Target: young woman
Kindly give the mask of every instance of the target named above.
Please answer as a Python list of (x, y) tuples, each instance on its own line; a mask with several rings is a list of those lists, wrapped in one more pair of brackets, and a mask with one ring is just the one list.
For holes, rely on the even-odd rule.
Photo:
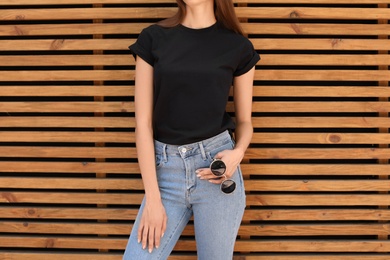
[[(253, 131), (251, 120), (252, 91), (255, 65), (260, 59), (249, 40), (243, 35), (231, 0), (176, 0), (179, 7), (177, 15), (142, 30), (136, 43), (129, 47), (136, 59), (135, 98), (136, 124), (136, 143), (139, 163), (145, 190), (145, 196), (131, 233), (123, 259), (128, 260), (153, 259), (167, 259), (191, 217), (193, 216), (198, 259), (217, 260), (232, 259), (235, 241), (245, 207), (245, 194), (242, 175), (239, 165), (250, 142)], [(235, 112), (235, 123), (225, 111), (230, 89), (233, 84)], [(234, 132), (236, 143), (230, 136)]]

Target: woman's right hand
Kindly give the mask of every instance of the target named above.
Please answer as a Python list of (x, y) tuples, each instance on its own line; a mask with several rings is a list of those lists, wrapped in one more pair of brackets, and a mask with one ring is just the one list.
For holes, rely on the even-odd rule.
[(144, 249), (148, 246), (149, 253), (151, 253), (154, 247), (157, 248), (160, 246), (160, 240), (163, 236), (166, 229), (167, 217), (164, 206), (161, 201), (159, 202), (150, 202), (146, 201), (143, 211), (140, 223), (138, 230), (138, 243), (142, 242), (142, 248)]

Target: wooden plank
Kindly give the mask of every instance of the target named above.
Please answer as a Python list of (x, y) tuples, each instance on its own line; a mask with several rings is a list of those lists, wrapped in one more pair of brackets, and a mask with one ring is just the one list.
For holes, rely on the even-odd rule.
[(244, 241), (240, 240), (236, 242), (235, 250), (243, 251), (266, 252), (316, 252), (314, 253), (323, 252), (382, 252), (384, 253), (389, 252), (389, 241), (379, 240), (380, 241), (370, 240), (355, 241), (353, 240), (280, 240), (276, 241), (272, 240), (257, 240)]
[(57, 70), (39, 71), (7, 71), (0, 74), (0, 81), (19, 81), (23, 82), (40, 81), (91, 81), (96, 80), (100, 81), (111, 80), (126, 81), (134, 79), (134, 71), (130, 70), (86, 70), (64, 71)]
[(140, 172), (139, 167), (137, 163), (128, 163), (116, 162), (112, 163), (88, 162), (49, 162), (51, 161), (41, 162), (28, 161), (24, 162), (2, 161), (0, 163), (0, 172), (21, 173), (27, 173), (34, 172), (43, 173), (41, 172), (50, 173), (77, 173), (81, 174), (86, 173), (91, 173), (102, 172), (120, 174), (139, 174)]
[(0, 253), (1, 258), (7, 260), (23, 260), (27, 259), (32, 260), (49, 260), (53, 259), (60, 260), (73, 260), (77, 259), (88, 260), (122, 260), (122, 254), (118, 253), (81, 253), (55, 252), (57, 253), (51, 252), (39, 252), (33, 251), (35, 252), (21, 251), (7, 251), (3, 250)]
[(279, 176), (283, 175), (288, 176), (295, 176), (299, 175), (316, 176), (324, 175), (329, 176), (338, 176), (342, 175), (351, 176), (368, 176), (375, 175), (379, 176), (383, 175), (386, 176), (390, 175), (390, 165), (368, 164), (361, 163), (353, 164), (303, 164), (299, 163), (293, 164), (258, 164), (252, 163), (250, 164), (241, 164), (242, 171), (246, 174), (257, 175), (270, 175)]
[[(390, 104), (387, 102), (361, 102), (357, 101), (351, 102), (342, 101), (334, 102), (327, 101), (325, 102), (317, 101), (313, 102), (309, 101), (293, 102), (285, 102), (276, 101), (272, 102), (253, 102), (253, 111), (256, 112), (314, 112), (322, 113), (324, 112), (335, 113), (352, 112), (356, 113), (361, 112), (368, 113), (372, 112), (376, 113), (383, 112), (390, 112)], [(12, 103), (10, 107), (12, 110)], [(59, 107), (61, 104), (59, 102)]]
[[(243, 254), (241, 253), (233, 257), (234, 260), (238, 260), (244, 257), (247, 260), (295, 260), (298, 258), (304, 260), (341, 260), (339, 259), (348, 260), (388, 260), (388, 255), (384, 254), (364, 254), (360, 255), (352, 254), (328, 254), (324, 255), (320, 254), (312, 255), (314, 254), (304, 254), (306, 255), (299, 254), (293, 255), (295, 254), (272, 254), (272, 257), (268, 254)], [(23, 260), (27, 259), (32, 260), (48, 260), (52, 259), (61, 260), (72, 260), (76, 259), (91, 260), (122, 260), (122, 255), (118, 253), (66, 253), (62, 252), (58, 253), (46, 253), (11, 251), (13, 252), (8, 252), (0, 253), (0, 256), (4, 256), (8, 260)], [(168, 260), (196, 260), (198, 257), (191, 255), (185, 255), (177, 253), (174, 253), (169, 256)]]
[(236, 7), (235, 9), (236, 13), (239, 18), (260, 19), (292, 19), (296, 20), (307, 19), (326, 19), (349, 20), (389, 19), (390, 15), (390, 10), (386, 8), (343, 8), (339, 7), (335, 8), (319, 7), (252, 7)]
[[(242, 26), (245, 32), (249, 34), (284, 35), (325, 35), (328, 39), (332, 36), (348, 36), (353, 35), (357, 36), (364, 35), (388, 35), (389, 31), (390, 25), (382, 24), (331, 24), (291, 23), (243, 23)], [(33, 25), (22, 24), (16, 25), (4, 25), (0, 26), (0, 36), (29, 36), (52, 35), (80, 35), (103, 34), (136, 34), (140, 33), (142, 29), (153, 23), (108, 23), (106, 24), (73, 24), (59, 25), (53, 24), (41, 25), (43, 24)], [(64, 43), (64, 39), (51, 40), (50, 49), (55, 50), (60, 49)], [(339, 45), (343, 46), (344, 38), (328, 40), (323, 38), (323, 42), (328, 41), (328, 46), (334, 45), (336, 49)], [(363, 39), (360, 45), (357, 40), (345, 40), (348, 47), (350, 43), (354, 43), (358, 46), (362, 46), (365, 42)], [(370, 40), (379, 43), (385, 43), (389, 40)], [(122, 45), (124, 49), (133, 42), (129, 40), (129, 44)], [(366, 46), (365, 49), (371, 49), (379, 44), (373, 46)], [(388, 49), (385, 44), (380, 44), (383, 48)], [(314, 44), (311, 49), (317, 48)], [(75, 42), (72, 40), (65, 40), (71, 42)], [(83, 48), (89, 48), (87, 45)], [(301, 41), (303, 39), (296, 39)], [(293, 41), (294, 39), (288, 39)], [(307, 42), (306, 38), (304, 41)]]
[(61, 178), (39, 177), (22, 177), (24, 178), (16, 177), (0, 177), (0, 188), (9, 189), (31, 189), (35, 190), (50, 189), (65, 189), (74, 190), (72, 189), (95, 190), (101, 189), (108, 190), (144, 190), (143, 184), (141, 179), (121, 179), (117, 178), (113, 179), (107, 178), (98, 179), (94, 178)]
[[(381, 220), (383, 221), (390, 220), (390, 211), (383, 209), (325, 209), (245, 209), (243, 220), (264, 221), (374, 221)], [(35, 206), (27, 207), (10, 206), (4, 207), (0, 207), (0, 217), (11, 219), (57, 219), (80, 220), (97, 220), (101, 219), (112, 220), (134, 220), (138, 212), (138, 207), (129, 209), (125, 208), (83, 208), (61, 207), (39, 207)]]
[[(389, 50), (390, 40), (380, 39), (352, 39), (344, 38), (322, 39), (290, 39), (263, 39), (249, 38), (256, 49), (263, 50), (357, 50), (361, 51), (368, 50)], [(64, 39), (58, 40), (32, 39), (26, 40), (22, 39), (6, 40), (2, 40), (2, 50), (6, 51), (10, 51), (14, 50), (19, 51), (27, 50), (44, 51), (54, 50), (58, 51), (77, 50), (128, 50), (128, 46), (135, 42), (135, 39)], [(44, 30), (44, 35), (54, 35), (58, 34), (57, 25), (48, 24), (46, 27), (35, 30), (33, 26), (23, 25), (17, 25), (23, 28), (18, 28), (20, 34), (16, 34), (15, 27), (8, 27), (5, 25), (0, 26), (0, 35), (6, 36), (19, 35), (36, 35), (43, 32), (40, 29)], [(82, 30), (84, 25), (81, 24), (81, 30), (76, 33), (84, 32), (87, 34), (94, 34), (97, 28)], [(64, 36), (66, 31), (73, 28), (72, 23), (65, 29)], [(263, 65), (265, 53), (261, 55), (263, 59), (258, 65)], [(133, 59), (128, 59), (128, 64), (133, 64)], [(113, 30), (104, 32), (107, 34), (116, 32)], [(133, 32), (131, 33), (139, 33), (141, 29)], [(131, 25), (131, 29), (136, 25)], [(102, 24), (104, 29), (106, 25)], [(128, 29), (130, 28), (123, 28), (122, 30)], [(289, 57), (289, 54), (283, 57)], [(294, 62), (300, 62), (299, 59)]]
[[(351, 55), (330, 55), (326, 54), (316, 55), (290, 54), (289, 55), (263, 54), (261, 58), (260, 66), (274, 66), (283, 65), (294, 66), (298, 65), (303, 66), (345, 66), (349, 65), (358, 66), (369, 66), (390, 65), (390, 55), (368, 55), (364, 54), (360, 55), (359, 54)], [(111, 61), (107, 61), (108, 64)]]
[(380, 128), (378, 127), (389, 128), (390, 126), (390, 118), (360, 117), (333, 117), (325, 116), (323, 117), (256, 117), (252, 118), (253, 124), (255, 128), (322, 128)]
[(0, 192), (0, 203), (51, 203), (59, 205), (62, 204), (106, 204), (123, 205), (140, 204), (143, 198), (143, 194), (130, 194), (108, 193), (100, 193), (60, 192), (50, 192), (50, 194), (43, 192)]
[[(10, 21), (17, 20), (66, 20), (99, 19), (134, 19), (157, 18), (164, 18), (169, 17), (175, 14), (177, 8), (167, 7), (146, 7), (118, 8), (112, 7), (110, 8), (56, 8), (56, 12), (53, 12), (49, 9), (4, 9), (0, 15), (0, 20)], [(235, 8), (238, 18), (261, 19), (318, 19), (367, 20), (387, 19), (390, 15), (390, 10), (383, 8), (334, 8), (316, 7), (314, 8), (308, 7), (237, 7)]]
[(49, 101), (51, 102), (0, 102), (0, 112), (5, 111), (9, 113), (16, 112), (51, 112), (49, 113), (66, 112), (78, 113), (89, 112), (114, 112), (119, 113), (134, 112), (134, 102), (123, 102), (125, 101), (117, 102), (99, 102), (95, 101), (87, 102), (55, 102)]
[[(369, 113), (390, 112), (390, 104), (387, 102), (347, 102), (343, 101), (335, 102), (318, 102), (320, 101), (313, 102), (306, 101), (302, 102), (253, 102), (253, 112), (329, 112), (333, 113), (338, 112), (362, 112)], [(93, 101), (94, 102), (13, 102), (6, 102), (0, 103), (0, 111), (5, 111), (9, 113), (14, 112), (70, 112), (74, 113), (89, 112), (134, 112), (134, 102), (97, 102)], [(233, 102), (229, 102), (228, 107), (228, 111), (233, 111)]]
[(295, 81), (359, 81), (390, 81), (390, 71), (361, 70), (314, 70), (278, 70), (268, 69), (266, 70), (256, 70), (255, 75), (255, 80), (260, 80), (271, 81), (269, 80), (288, 81), (292, 80)]
[[(26, 207), (11, 206), (3, 207), (0, 206), (0, 217), (3, 218), (16, 219), (14, 218), (29, 219), (56, 219), (79, 220), (98, 220), (102, 219), (109, 220), (133, 220), (136, 218), (138, 211), (138, 206), (135, 208), (89, 208), (85, 207), (81, 208), (63, 207), (40, 207), (36, 206)], [(386, 217), (386, 214), (382, 215)]]
[(253, 96), (272, 97), (390, 97), (390, 88), (386, 87), (379, 87), (369, 86), (365, 87), (351, 86), (301, 86), (297, 87), (281, 86), (254, 86)]
[[(390, 81), (390, 71), (360, 70), (274, 70), (269, 69), (255, 72), (255, 80), (277, 80), (284, 81), (288, 80), (305, 81), (371, 81), (374, 79), (377, 81)], [(0, 75), (0, 81), (20, 81), (24, 82), (35, 81), (82, 81), (99, 80), (103, 81), (108, 80), (115, 80), (122, 81), (134, 79), (134, 71), (128, 70), (79, 70), (75, 71), (57, 70), (53, 71), (8, 71)]]
[[(389, 134), (385, 133), (254, 133), (251, 143), (276, 144), (280, 143), (293, 144), (388, 144), (390, 139)], [(78, 131), (72, 132), (48, 132), (26, 132), (16, 131), (14, 132), (0, 131), (0, 142), (81, 142), (83, 143), (94, 142), (131, 143), (135, 142), (135, 137), (133, 132), (82, 132)]]
[(279, 35), (327, 35), (328, 37), (331, 35), (389, 35), (390, 29), (390, 25), (384, 24), (378, 24), (374, 25), (368, 24), (321, 24), (299, 23), (269, 23), (265, 24), (257, 23), (243, 23), (242, 26), (245, 32), (249, 34), (256, 34)]
[[(245, 158), (250, 159), (356, 159), (381, 159), (390, 158), (390, 149), (386, 148), (311, 148), (249, 148), (246, 153)], [(136, 152), (135, 148), (113, 147), (74, 147), (70, 148), (66, 147), (32, 147), (0, 146), (0, 157), (11, 158), (13, 157), (18, 158), (136, 158)]]
[[(265, 191), (269, 192), (274, 191), (322, 192), (327, 191), (331, 192), (356, 191), (388, 191), (390, 184), (390, 180), (314, 180), (310, 179), (298, 180), (292, 180), (285, 179), (281, 180), (245, 180), (245, 187), (247, 191)], [(95, 190), (99, 189), (110, 190), (143, 190), (143, 185), (141, 179), (114, 179), (106, 178), (102, 179), (88, 178), (66, 178), (30, 177), (0, 177), (0, 188), (9, 189), (34, 189), (38, 190), (47, 189), (88, 189)]]
[[(302, 195), (289, 194), (275, 195), (277, 194), (269, 195), (270, 194), (255, 195), (249, 194), (247, 197), (247, 205), (250, 206), (367, 206), (390, 205), (390, 199), (388, 195), (380, 194), (381, 195), (365, 194), (349, 194), (341, 195), (337, 194), (317, 195), (308, 194)], [(46, 192), (0, 192), (0, 203), (52, 203), (59, 204), (104, 204), (123, 205), (140, 204), (144, 194), (101, 193), (59, 192), (51, 192), (49, 197)]]
[[(5, 221), (0, 224), (0, 232), (4, 233), (47, 234), (58, 234), (81, 235), (97, 235), (101, 234), (120, 235), (129, 235), (131, 231), (132, 225), (127, 224), (111, 223), (81, 223), (83, 222), (75, 223), (42, 222), (24, 221)], [(187, 230), (186, 233), (190, 233)]]
[(135, 142), (135, 132), (80, 132), (82, 131), (68, 132), (63, 131), (59, 132), (51, 132), (47, 131), (43, 132), (33, 132), (11, 131), (8, 132), (4, 131), (0, 131), (0, 142), (69, 142), (76, 143), (74, 142), (86, 143), (93, 142), (91, 143), (100, 142), (125, 143), (131, 143)]
[(283, 192), (287, 192), (291, 191), (296, 192), (348, 192), (371, 191), (388, 191), (390, 186), (390, 180), (330, 180), (332, 179), (324, 180), (315, 180), (311, 179), (297, 180), (293, 180), (283, 179), (281, 180), (245, 180), (245, 189), (248, 191), (260, 191), (269, 192), (274, 191)]
[[(366, 240), (362, 241), (346, 240), (333, 240), (329, 241), (323, 240), (281, 240), (277, 241), (269, 240), (249, 240), (251, 241), (237, 240), (234, 251), (272, 252), (322, 252), (388, 252), (390, 247), (389, 241), (380, 241)], [(24, 248), (85, 248), (96, 249), (100, 248), (107, 249), (118, 249), (122, 250), (126, 245), (127, 239), (113, 238), (89, 238), (55, 237), (14, 237), (9, 236), (0, 238), (0, 244), (5, 247), (20, 247), (22, 244)], [(191, 240), (179, 240), (174, 249), (178, 251), (196, 251), (195, 241)]]
[(116, 97), (128, 97), (134, 95), (134, 86), (89, 86), (87, 85), (83, 86), (79, 86), (73, 85), (71, 86), (2, 86), (0, 89), (0, 96), (15, 97), (55, 97), (59, 96), (64, 97), (88, 97), (99, 96), (101, 95), (107, 97), (115, 96)]
[[(385, 235), (389, 235), (389, 224), (276, 224), (248, 225), (243, 224), (239, 230), (237, 235), (250, 236), (337, 236), (353, 236), (376, 235), (380, 234)], [(101, 234), (116, 235), (129, 235), (132, 227), (133, 226), (128, 224), (110, 223), (63, 223), (22, 221), (5, 221), (0, 224), (0, 230), (3, 234), (6, 233), (44, 234), (58, 234), (81, 235), (97, 235)], [(183, 232), (184, 236), (194, 235), (194, 225), (187, 225)]]
[(57, 55), (51, 55), (17, 56), (8, 55), (6, 56), (0, 56), (0, 64), (5, 64), (8, 66), (100, 66), (112, 66), (131, 65), (135, 65), (134, 59), (129, 59), (129, 55), (125, 55), (120, 55), (61, 55), (60, 57)]
[(27, 127), (30, 129), (36, 127), (43, 127), (72, 128), (76, 127), (85, 128), (98, 128), (100, 127), (105, 128), (131, 128), (135, 127), (135, 122), (134, 118), (128, 117), (87, 117), (57, 117), (53, 116), (41, 117), (38, 116), (34, 117), (24, 117), (22, 116), (18, 117), (9, 116), (5, 117), (2, 117), (0, 121), (0, 127)]
[[(101, 24), (97, 23), (95, 24), (41, 24), (31, 25), (27, 24), (9, 25), (0, 25), (0, 36), (31, 36), (54, 35), (80, 35), (103, 34), (138, 34), (140, 31), (153, 23), (111, 23)], [(68, 44), (79, 42), (71, 39), (56, 39), (54, 40), (40, 40), (41, 43), (50, 43), (49, 50), (57, 50), (62, 48), (65, 42)], [(122, 48), (127, 48), (131, 42), (127, 43), (120, 41), (118, 43), (123, 43)], [(88, 41), (97, 41), (91, 39)], [(27, 45), (23, 48), (29, 48)]]
[(245, 158), (252, 159), (351, 159), (355, 160), (362, 159), (385, 159), (390, 158), (390, 149), (386, 148), (311, 148), (249, 148), (246, 153)]
[(109, 238), (71, 237), (43, 237), (45, 236), (38, 237), (30, 236), (32, 237), (22, 236), (24, 237), (16, 236), (2, 236), (0, 239), (0, 243), (1, 247), (28, 248), (57, 248), (80, 249), (116, 249), (120, 250), (124, 249), (126, 245), (127, 239), (121, 238)]
[(162, 7), (156, 8), (148, 7), (140, 8), (136, 7), (130, 8), (116, 8), (56, 8), (55, 13), (50, 9), (3, 9), (0, 15), (0, 20), (4, 21), (31, 20), (80, 20), (103, 19), (129, 19), (162, 18), (173, 16), (175, 14), (176, 8), (168, 7)]
[[(390, 65), (390, 55), (306, 55), (299, 54), (289, 55), (263, 54), (261, 62), (258, 64), (261, 66), (293, 65), (334, 66), (345, 66), (349, 65), (360, 66), (369, 66)], [(134, 59), (129, 59), (128, 55), (71, 55), (63, 56), (59, 59), (58, 55), (38, 55), (34, 56), (0, 56), (0, 64), (7, 64), (7, 66), (99, 66), (97, 65), (106, 66), (135, 65)]]
[(274, 144), (281, 144), (279, 143), (288, 144), (386, 144), (390, 143), (390, 135), (386, 133), (378, 133), (380, 134), (372, 133), (367, 134), (355, 133), (254, 133), (252, 140), (252, 143)]
[(274, 221), (385, 221), (390, 219), (390, 212), (385, 209), (331, 209), (327, 208), (323, 209), (293, 209), (247, 209), (244, 214), (244, 219), (248, 220), (259, 221), (271, 221), (275, 223)]
[[(388, 0), (353, 0), (353, 2), (350, 0), (261, 0), (233, 0), (234, 3), (260, 3), (283, 4), (287, 3), (292, 4), (378, 4), (382, 3), (384, 4), (388, 3)], [(3, 0), (1, 4), (5, 6), (10, 5), (58, 5), (56, 4), (65, 5), (71, 5), (80, 4), (80, 0), (63, 0), (59, 1), (49, 0), (37, 0), (32, 3), (28, 0)], [(140, 4), (145, 3), (144, 0), (83, 0), (82, 4)], [(176, 0), (149, 0), (148, 3), (174, 3)]]
[(264, 194), (260, 195), (247, 195), (247, 205), (258, 206), (323, 206), (355, 206), (353, 207), (362, 206), (367, 206), (390, 205), (390, 197), (386, 194), (377, 195), (369, 194), (347, 194), (343, 195), (335, 194), (315, 195), (309, 194), (281, 194), (283, 195), (275, 194)]
[(101, 158), (136, 158), (137, 154), (135, 148), (125, 147), (57, 147), (42, 147), (36, 146), (24, 147), (0, 146), (0, 157), (13, 158), (11, 157), (20, 158), (26, 157), (35, 158)]
[[(287, 39), (269, 38), (262, 39), (250, 38), (250, 39), (256, 49), (263, 50), (389, 50), (390, 41), (383, 39), (377, 39), (373, 40), (369, 39), (355, 39), (343, 38), (343, 36), (339, 36), (341, 37), (328, 39), (329, 38), (321, 39), (312, 38), (308, 39), (303, 39), (285, 38)], [(283, 56), (288, 58), (291, 54)], [(262, 65), (262, 62), (258, 63)]]
[(239, 235), (258, 236), (352, 236), (379, 235), (377, 234), (385, 235), (389, 235), (389, 226), (386, 224), (349, 224), (345, 225), (341, 224), (263, 224), (261, 225), (242, 225), (239, 231)]
[[(48, 51), (53, 50), (58, 51), (81, 50), (128, 50), (128, 46), (135, 42), (135, 39), (66, 39), (59, 39), (47, 40), (41, 39), (19, 40), (13, 39), (15, 40), (2, 40), (2, 50), (6, 51), (10, 51), (14, 50), (19, 51)], [(8, 30), (6, 26), (0, 26), (0, 34), (7, 34), (14, 35), (14, 33), (10, 27)], [(52, 25), (47, 25), (45, 28), (46, 34), (50, 35), (55, 34), (55, 28), (53, 31), (49, 31)], [(133, 59), (128, 59), (128, 64), (134, 64)], [(21, 33), (27, 33), (22, 31)], [(30, 30), (29, 33), (33, 33)], [(377, 42), (373, 42), (374, 45)]]

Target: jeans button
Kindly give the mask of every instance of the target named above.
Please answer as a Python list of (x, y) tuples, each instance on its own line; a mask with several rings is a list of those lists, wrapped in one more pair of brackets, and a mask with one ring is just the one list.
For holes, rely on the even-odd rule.
[(186, 153), (187, 151), (187, 149), (185, 147), (181, 149), (181, 151), (182, 153)]

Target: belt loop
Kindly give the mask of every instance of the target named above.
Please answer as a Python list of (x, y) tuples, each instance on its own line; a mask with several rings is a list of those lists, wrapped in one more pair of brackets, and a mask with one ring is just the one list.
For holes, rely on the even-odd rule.
[(203, 160), (206, 160), (207, 159), (203, 144), (202, 142), (198, 142), (202, 157)]
[(167, 149), (167, 144), (164, 144), (163, 147), (162, 151), (163, 149), (163, 156), (164, 162), (167, 162), (167, 151), (166, 153)]

